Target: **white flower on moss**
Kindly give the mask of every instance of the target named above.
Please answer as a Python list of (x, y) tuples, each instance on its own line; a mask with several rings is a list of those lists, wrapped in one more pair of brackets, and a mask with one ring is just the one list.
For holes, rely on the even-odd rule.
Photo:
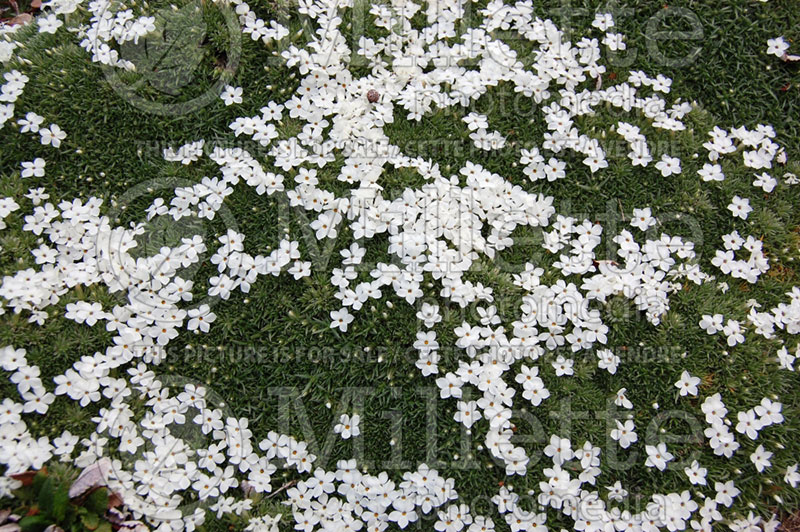
[(692, 376), (688, 371), (684, 370), (681, 375), (680, 379), (674, 384), (679, 390), (680, 396), (685, 396), (687, 395), (696, 396), (698, 392), (698, 386), (702, 380), (698, 377)]
[(64, 24), (55, 14), (51, 13), (51, 14), (39, 16), (37, 19), (38, 24), (40, 33), (44, 33), (55, 34), (58, 29)]
[(771, 466), (771, 460), (770, 460), (773, 455), (773, 453), (765, 450), (763, 445), (759, 445), (755, 451), (750, 455), (750, 459), (753, 463), (757, 471), (760, 473)]
[(767, 54), (775, 56), (779, 58), (783, 58), (789, 48), (789, 45), (782, 36), (772, 39), (768, 39), (767, 44)]
[(617, 428), (612, 430), (610, 435), (612, 439), (619, 442), (620, 446), (623, 448), (627, 448), (638, 440), (638, 435), (636, 434), (633, 420), (627, 420), (623, 422), (616, 420), (615, 421)]
[(797, 487), (800, 482), (800, 472), (798, 472), (798, 465), (796, 462), (795, 464), (787, 468), (784, 477), (784, 482), (788, 484), (793, 488)]
[(646, 445), (647, 458), (644, 464), (649, 467), (654, 467), (662, 471), (667, 468), (667, 463), (675, 457), (667, 449), (665, 442), (659, 442), (656, 446)]
[(664, 154), (659, 162), (655, 166), (661, 173), (663, 177), (669, 177), (670, 175), (681, 174), (681, 162), (679, 158), (669, 156)]
[(338, 328), (341, 332), (346, 332), (350, 323), (354, 320), (354, 316), (344, 307), (340, 309), (330, 312), (331, 321), (330, 328)]
[(38, 157), (31, 161), (25, 161), (21, 163), (22, 168), (21, 175), (22, 178), (35, 177), (42, 177), (45, 175), (45, 171), (46, 161), (42, 158)]
[(235, 103), (242, 103), (243, 87), (234, 87), (227, 84), (224, 89), (220, 95), (220, 97), (224, 102), (227, 107)]
[(361, 418), (357, 413), (350, 416), (346, 414), (342, 414), (339, 419), (339, 423), (335, 425), (334, 432), (340, 435), (343, 439), (348, 439), (352, 437), (356, 437), (361, 434), (359, 425)]
[(732, 198), (731, 202), (728, 206), (728, 209), (732, 212), (733, 216), (745, 220), (753, 209), (750, 205), (750, 200), (747, 198), (742, 198), (737, 195)]
[(708, 470), (700, 465), (695, 459), (689, 467), (684, 468), (685, 473), (692, 485), (706, 485), (706, 478)]
[(39, 129), (41, 144), (46, 145), (52, 145), (52, 147), (59, 148), (62, 142), (68, 135), (56, 124), (50, 124), (50, 126)]

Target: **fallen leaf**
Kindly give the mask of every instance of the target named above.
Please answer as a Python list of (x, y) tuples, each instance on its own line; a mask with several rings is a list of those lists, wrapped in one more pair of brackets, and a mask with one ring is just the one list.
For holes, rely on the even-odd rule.
[[(15, 474), (9, 475), (14, 479), (20, 481), (24, 487), (33, 485), (33, 480), (36, 475), (39, 472), (34, 470), (30, 470), (22, 473)], [(41, 470), (45, 473), (45, 468)]]
[(5, 24), (10, 26), (19, 25), (23, 25), (27, 24), (31, 22), (33, 18), (31, 14), (27, 13), (23, 13), (5, 21)]
[(122, 505), (123, 501), (121, 497), (116, 493), (111, 492), (108, 499), (108, 508), (110, 509), (118, 507)]
[(74, 498), (79, 496), (91, 489), (100, 486), (107, 486), (106, 480), (112, 464), (108, 458), (102, 458), (97, 462), (87, 467), (83, 471), (71, 486), (69, 492), (69, 497)]

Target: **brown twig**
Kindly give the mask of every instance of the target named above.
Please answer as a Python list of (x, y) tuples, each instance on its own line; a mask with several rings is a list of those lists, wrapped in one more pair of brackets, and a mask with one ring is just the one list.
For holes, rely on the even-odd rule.
[(297, 484), (299, 480), (293, 480), (285, 484), (275, 491), (269, 495), (265, 497), (265, 499), (269, 499), (273, 497), (282, 491), (287, 489)]

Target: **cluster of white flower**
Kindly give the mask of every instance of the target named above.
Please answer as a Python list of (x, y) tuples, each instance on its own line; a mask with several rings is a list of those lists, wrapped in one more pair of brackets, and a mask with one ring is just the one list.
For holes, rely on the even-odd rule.
[[(768, 339), (776, 338), (776, 329), (784, 330), (791, 335), (800, 334), (800, 291), (795, 287), (792, 292), (786, 293), (792, 298), (789, 304), (781, 303), (767, 312), (760, 312), (755, 309), (762, 305), (753, 299), (749, 301), (750, 310), (746, 318), (753, 328), (753, 332)], [(728, 346), (732, 347), (745, 341), (745, 329), (741, 322), (731, 319), (726, 320), (722, 314), (717, 313), (713, 315), (703, 315), (699, 323), (700, 327), (710, 335), (716, 334), (721, 331), (726, 337)], [(794, 370), (793, 366), (796, 356), (789, 353), (787, 348), (784, 346), (779, 349), (777, 354), (779, 365), (788, 370)], [(738, 234), (726, 235), (726, 238), (739, 238)], [(795, 348), (800, 354), (800, 343)], [(721, 252), (717, 250), (718, 256)]]
[[(740, 493), (732, 481), (715, 483), (713, 497), (705, 497), (702, 507), (692, 499), (692, 495), (688, 490), (680, 493), (654, 494), (644, 510), (636, 513), (609, 506), (598, 492), (580, 488), (586, 482), (594, 484), (596, 475), (587, 474), (599, 464), (600, 449), (586, 442), (581, 450), (572, 451), (570, 441), (553, 435), (544, 453), (553, 458), (553, 466), (542, 471), (548, 480), (540, 482), (537, 500), (543, 507), (557, 508), (575, 520), (574, 530), (584, 531), (619, 530), (638, 530), (654, 532), (665, 528), (669, 530), (686, 530), (688, 525), (695, 530), (712, 530), (715, 523), (724, 520), (718, 506), (730, 506)], [(546, 514), (523, 509), (519, 504), (521, 496), (503, 486), (492, 500), (512, 531), (545, 530)], [(647, 446), (648, 465), (662, 469), (673, 457), (662, 443), (655, 446)], [(705, 485), (707, 471), (695, 461), (684, 471), (694, 484)], [(624, 501), (629, 493), (617, 482), (607, 488), (609, 501)], [(562, 467), (572, 460), (579, 461), (583, 470), (577, 478), (572, 478), (569, 472), (578, 469), (577, 465), (568, 468)], [(792, 467), (787, 473), (787, 478), (797, 481), (797, 467)], [(778, 522), (771, 519), (769, 528), (764, 524), (763, 530), (775, 530)], [(751, 515), (747, 517), (756, 523), (761, 521)]]
[(726, 337), (728, 346), (732, 347), (738, 344), (743, 343), (745, 339), (744, 334), (744, 330), (739, 321), (731, 319), (725, 321), (723, 314), (715, 314), (713, 315), (703, 315), (699, 325), (708, 335), (713, 335), (721, 331)]
[(114, 43), (118, 45), (128, 42), (138, 43), (139, 39), (145, 36), (156, 29), (154, 16), (143, 15), (136, 17), (132, 9), (126, 9), (115, 12), (113, 4), (110, 0), (95, 0), (90, 2), (88, 7), (92, 16), (89, 25), (82, 27), (79, 34), (82, 39), (80, 45), (88, 52), (92, 54), (91, 61), (107, 65), (122, 68), (129, 70), (135, 70), (135, 65), (130, 61), (120, 57), (118, 50), (113, 47)]
[[(274, 104), (274, 102), (269, 102), (273, 105), (262, 107), (262, 116), (246, 117), (240, 117), (233, 121), (229, 126), (237, 137), (242, 134), (248, 135), (263, 146), (268, 146), (272, 140), (279, 136), (276, 128), (272, 121), (281, 121), (284, 106)], [(323, 128), (329, 125), (327, 121), (323, 121), (316, 127)], [(314, 128), (309, 128), (307, 133), (314, 134)]]
[[(741, 151), (744, 165), (754, 170), (769, 169), (773, 168), (773, 160), (782, 157), (784, 153), (778, 144), (774, 142), (775, 132), (772, 126), (759, 124), (755, 130), (749, 130), (743, 127), (733, 129), (729, 132), (716, 126), (710, 133), (711, 139), (703, 145), (708, 151), (708, 157), (711, 163), (715, 163), (724, 155)], [(734, 216), (745, 220), (753, 209), (748, 198), (743, 198), (737, 195), (732, 198), (728, 208)], [(706, 164), (698, 173), (704, 181), (722, 181), (725, 177), (719, 164)], [(778, 181), (765, 171), (760, 174), (754, 174), (755, 178), (753, 185), (760, 188), (766, 193), (772, 192)]]
[(624, 138), (629, 145), (631, 150), (628, 155), (633, 166), (646, 166), (653, 160), (645, 137), (640, 131), (639, 127), (620, 121), (617, 126), (616, 132)]
[(0, 86), (0, 129), (14, 115), (14, 104), (22, 94), (25, 86), (29, 79), (28, 77), (17, 70), (13, 70), (4, 74), (5, 83)]
[(15, 385), (20, 396), (24, 401), (22, 405), (9, 398), (3, 400), (0, 415), (1, 439), (0, 452), (0, 461), (8, 467), (6, 475), (23, 472), (31, 468), (40, 469), (53, 455), (53, 447), (47, 437), (36, 439), (31, 436), (25, 422), (22, 418), (22, 414), (45, 414), (55, 399), (54, 395), (46, 390), (41, 380), (39, 367), (28, 363), (25, 350), (6, 346), (0, 350), (0, 368), (11, 373), (10, 380)]
[[(722, 236), (725, 251), (717, 249), (711, 262), (725, 274), (740, 279), (744, 279), (750, 283), (755, 283), (760, 275), (769, 270), (769, 262), (763, 251), (763, 242), (750, 235), (745, 239), (741, 237), (737, 230)], [(747, 260), (737, 260), (734, 253), (743, 248), (751, 253)]]
[[(92, 54), (91, 58), (93, 62), (128, 70), (135, 70), (135, 63), (121, 57), (117, 48), (121, 45), (130, 42), (137, 44), (139, 40), (156, 30), (156, 17), (148, 14), (137, 14), (131, 8), (117, 10), (118, 6), (111, 0), (91, 0), (87, 6), (91, 15), (90, 24), (79, 27), (80, 45), (88, 52)], [(244, 1), (234, 0), (230, 2), (217, 2), (221, 5), (232, 4), (245, 34), (250, 34), (253, 40), (260, 39), (266, 44), (274, 40), (278, 40), (288, 35), (288, 29), (272, 20), (268, 27), (264, 20), (257, 18)], [(50, 5), (54, 12), (44, 17), (39, 18), (40, 30), (54, 33), (62, 23), (55, 15), (70, 13), (84, 0), (51, 0)], [(192, 5), (191, 9), (200, 9), (200, 5)]]
[[(163, 198), (156, 198), (147, 210), (149, 220), (156, 216), (168, 214), (175, 220), (194, 215), (198, 217), (213, 220), (227, 196), (233, 193), (233, 187), (242, 179), (250, 186), (254, 187), (258, 194), (272, 194), (283, 189), (283, 177), (263, 170), (262, 166), (246, 151), (237, 148), (225, 149), (215, 147), (209, 157), (221, 167), (222, 177), (203, 177), (201, 182), (187, 187), (179, 187), (174, 190), (175, 195), (170, 201), (170, 208), (166, 205)], [(187, 166), (198, 159), (203, 155), (204, 140), (200, 140), (182, 146), (176, 150), (170, 148), (164, 149), (164, 158), (168, 161), (178, 161)]]
[(217, 296), (223, 299), (228, 299), (232, 291), (237, 288), (244, 293), (249, 293), (251, 286), (256, 280), (258, 275), (272, 274), (277, 277), (285, 267), (294, 261), (291, 271), (296, 279), (306, 275), (310, 274), (310, 263), (300, 262), (299, 243), (285, 238), (280, 241), (278, 248), (274, 250), (267, 256), (258, 255), (254, 257), (243, 251), (244, 235), (229, 229), (226, 235), (219, 237), (221, 245), (210, 258), (210, 262), (217, 265), (219, 275), (211, 277), (209, 281), (210, 287), (207, 293), (211, 296)]
[(263, 20), (259, 18), (250, 8), (247, 3), (237, 0), (231, 2), (235, 7), (236, 13), (239, 18), (239, 23), (244, 34), (249, 34), (253, 42), (260, 39), (264, 44), (268, 44), (274, 40), (279, 40), (288, 35), (289, 30), (274, 20), (270, 20), (268, 24)]
[(7, 217), (12, 213), (20, 209), (20, 205), (15, 201), (13, 197), (5, 197), (0, 199), (0, 230), (5, 229), (7, 226), (4, 220)]
[(205, 141), (201, 139), (201, 140), (185, 144), (181, 146), (176, 150), (170, 147), (164, 149), (163, 156), (166, 161), (175, 162), (180, 162), (185, 165), (188, 165), (200, 159), (204, 152)]
[[(421, 463), (416, 471), (403, 473), (403, 482), (395, 484), (384, 471), (375, 476), (359, 471), (355, 460), (339, 461), (335, 472), (316, 468), (314, 475), (287, 490), (288, 499), (285, 504), (290, 505), (296, 524), (295, 529), (310, 532), (314, 530), (358, 530), (365, 525), (369, 531), (383, 531), (393, 522), (403, 529), (415, 522), (424, 514), (428, 514), (457, 497), (453, 479), (443, 479), (437, 471)], [(437, 530), (447, 530), (440, 527), (440, 523), (457, 520), (467, 524), (472, 521), (468, 507), (451, 505), (444, 511), (438, 511)]]
[(20, 24), (4, 24), (0, 26), (0, 63), (6, 63), (15, 56), (14, 51), (20, 46), (19, 42), (12, 39), (13, 35), (23, 26)]
[[(0, 86), (0, 130), (4, 127), (6, 122), (13, 118), (15, 109), (15, 102), (21, 97), (25, 87), (29, 80), (28, 76), (17, 70), (11, 70), (2, 76), (7, 82)], [(57, 124), (53, 123), (46, 127), (42, 126), (45, 118), (33, 112), (28, 112), (24, 118), (17, 119), (17, 123), (20, 127), (20, 132), (25, 133), (38, 134), (41, 145), (50, 145), (55, 148), (59, 148), (67, 135)], [(40, 164), (35, 165), (43, 170), (45, 161), (39, 157)], [(29, 173), (26, 177), (35, 174)]]
[[(510, 475), (526, 475), (530, 462), (525, 448), (512, 443), (515, 389), (536, 408), (549, 398), (537, 361), (551, 351), (587, 352), (607, 343), (608, 329), (595, 305), (618, 295), (633, 301), (653, 325), (659, 323), (684, 278), (698, 285), (714, 279), (700, 270), (693, 243), (666, 233), (650, 238), (657, 221), (650, 208), (634, 209), (629, 226), (645, 234), (643, 245), (627, 228), (609, 236), (617, 255), (597, 259), (603, 225), (556, 214), (553, 197), (531, 192), (471, 161), (449, 176), (432, 160), (404, 155), (383, 130), (401, 109), (411, 121), (438, 108), (465, 107), (502, 81), (541, 105), (548, 129), (541, 146), (520, 150), (523, 173), (531, 181), (568, 179), (567, 162), (550, 155), (571, 149), (593, 174), (609, 165), (599, 140), (579, 131), (575, 120), (606, 104), (627, 111), (639, 110), (655, 129), (681, 131), (693, 105), (678, 100), (670, 107), (660, 94), (669, 94), (672, 80), (634, 70), (624, 82), (602, 89), (601, 48), (625, 50), (624, 36), (614, 32), (612, 15), (599, 14), (592, 23), (604, 35), (570, 43), (552, 21), (536, 18), (529, 2), (489, 1), (479, 26), (457, 33), (466, 9), (455, 1), (427, 2), (427, 26), (421, 29), (411, 20), (423, 7), (410, 1), (370, 5), (376, 26), (391, 33), (375, 39), (361, 36), (353, 55), (340, 28), (349, 2), (301, 0), (298, 10), (318, 26), (307, 47), (290, 46), (279, 55), (302, 76), (296, 93), (283, 102), (267, 102), (258, 116), (237, 118), (228, 125), (235, 136), (245, 135), (269, 149), (269, 163), (295, 180), (293, 189), (244, 149), (215, 147), (208, 157), (220, 167), (220, 176), (176, 188), (169, 203), (157, 197), (146, 211), (148, 222), (160, 216), (214, 218), (240, 181), (262, 194), (285, 193), (290, 205), (315, 214), (309, 226), (318, 240), (335, 239), (347, 226), (355, 242), (385, 234), (392, 263), (380, 263), (359, 280), (366, 249), (356, 242), (341, 250), (342, 262), (329, 275), (341, 307), (330, 312), (330, 326), (344, 332), (366, 302), (391, 291), (410, 305), (436, 294), (462, 307), (479, 302), (480, 325), (465, 321), (453, 331), (466, 357), (441, 375), (436, 325), (442, 321), (439, 305), (423, 302), (416, 315), (425, 329), (416, 333), (417, 366), (424, 376), (435, 375), (441, 398), (456, 400), (455, 420), (471, 431), (482, 418), (489, 422), (483, 445)], [(34, 207), (21, 228), (43, 238), (32, 252), (38, 266), (5, 276), (0, 287), (5, 306), (43, 324), (49, 307), (74, 286), (101, 283), (126, 300), (108, 310), (93, 300), (67, 304), (65, 318), (116, 333), (106, 351), (83, 356), (55, 380), (55, 392), (48, 392), (23, 350), (7, 347), (0, 351), (0, 367), (8, 371), (24, 403), (5, 398), (0, 409), (0, 460), (12, 473), (40, 467), (55, 456), (81, 467), (98, 466), (137, 518), (142, 516), (160, 530), (193, 530), (204, 522), (206, 511), (183, 503), (201, 500), (216, 514), (249, 512), (253, 499), (233, 497), (233, 488), (269, 493), (279, 464), (306, 476), (285, 490), (297, 530), (384, 530), (393, 522), (402, 529), (435, 511), (438, 532), (494, 530), (494, 522), (458, 503), (454, 482), (422, 464), (396, 485), (385, 472), (369, 475), (353, 460), (339, 462), (333, 472), (318, 467), (306, 443), (272, 431), (256, 446), (247, 419), (231, 416), (208, 398), (208, 390), (188, 383), (176, 393), (153, 373), (180, 328), (205, 334), (217, 317), (205, 303), (187, 309), (195, 283), (180, 277), (180, 271), (199, 262), (208, 249), (199, 234), (144, 258), (131, 255), (146, 224), (115, 228), (98, 198), (47, 203), (43, 188), (28, 193)], [(570, 440), (553, 434), (543, 453), (553, 460), (539, 486), (538, 503), (574, 519), (576, 530), (685, 529), (709, 530), (739, 493), (733, 482), (718, 483), (700, 507), (689, 491), (653, 495), (647, 510), (636, 514), (607, 506), (594, 486), (600, 473), (600, 448), (587, 441), (574, 451)], [(512, 247), (514, 230), (521, 226), (547, 228), (542, 248), (558, 256), (553, 269), (568, 278), (542, 284), (544, 269), (530, 262), (512, 281), (524, 291), (518, 319), (508, 324), (495, 306), (493, 288), (464, 278), (475, 262)], [(260, 275), (289, 272), (296, 280), (311, 274), (311, 263), (300, 260), (299, 243), (286, 235), (266, 257), (244, 252), (244, 235), (230, 227), (209, 259), (219, 272), (209, 280), (208, 296), (227, 299), (236, 288), (247, 294)], [(114, 47), (139, 40), (155, 29), (155, 17), (129, 9), (114, 11), (110, 0), (92, 0), (90, 24), (81, 28), (78, 37), (95, 62), (132, 70)], [(709, 161), (698, 174), (708, 183), (725, 180), (719, 158), (742, 150), (745, 167), (760, 171), (753, 184), (770, 194), (778, 183), (766, 171), (781, 153), (770, 125), (755, 130), (714, 128), (706, 145)], [(67, 431), (55, 438), (33, 438), (21, 416), (42, 413), (61, 394), (96, 411), (96, 432), (83, 440)], [(732, 232), (711, 262), (724, 273), (753, 283), (770, 267), (759, 240)], [(739, 449), (719, 393), (701, 403), (709, 426), (704, 433), (715, 454), (729, 458)], [(756, 333), (771, 339), (777, 329), (800, 334), (800, 289), (794, 289), (790, 303), (746, 316)], [(504, 486), (492, 500), (512, 531), (546, 530), (547, 513), (522, 510), (518, 495)], [(755, 440), (763, 427), (784, 421), (776, 396), (739, 415), (735, 430)], [(265, 43), (288, 36), (286, 27), (259, 19), (245, 2), (233, 1), (243, 32)], [(471, 113), (462, 118), (479, 149), (501, 149), (507, 142), (483, 114)], [(646, 138), (637, 126), (620, 121), (615, 129), (629, 145), (632, 165), (647, 167), (653, 160)], [(391, 168), (416, 170), (426, 185), (384, 198), (381, 176)], [(67, 134), (31, 111), (17, 121), (22, 133), (39, 133), (41, 143), (58, 148)], [(717, 315), (705, 315), (699, 325), (711, 335), (722, 331), (730, 348), (744, 341), (743, 322)], [(14, 69), (0, 90), (0, 125), (10, 119), (28, 77)], [(74, 11), (80, 0), (52, 0), (38, 30), (55, 33), (63, 23), (56, 17)], [(515, 50), (494, 36), (497, 30), (513, 31), (535, 44), (529, 71)], [(204, 156), (205, 140), (163, 150), (165, 160), (190, 165)], [(675, 458), (663, 441), (645, 445), (644, 465), (662, 470)], [(632, 411), (609, 434), (624, 450), (639, 442)], [(319, 169), (340, 159), (343, 163), (335, 178), (351, 188), (340, 197), (324, 188)], [(360, 415), (343, 415), (333, 430), (345, 439), (361, 435)], [(679, 396), (698, 396), (701, 379), (684, 370), (675, 384)], [(654, 166), (665, 179), (682, 172), (682, 160), (664, 152)], [(615, 374), (622, 359), (605, 346), (594, 353), (599, 368)], [(573, 376), (575, 360), (561, 353), (550, 362), (557, 376)], [(684, 470), (691, 485), (706, 485), (707, 470), (696, 461)], [(179, 426), (195, 427), (208, 439), (198, 446), (175, 435)], [(247, 530), (276, 530), (278, 518), (260, 515), (249, 520)], [(750, 457), (759, 473), (770, 466), (772, 454), (761, 445)], [(22, 162), (21, 177), (43, 177), (44, 159)], [(296, 135), (282, 139), (277, 127), (285, 115), (301, 123)], [(735, 196), (729, 210), (744, 220), (752, 210), (748, 199)], [(243, 102), (244, 90), (227, 86), (221, 96), (226, 106)], [(0, 223), (21, 206), (12, 197), (0, 199)], [(608, 488), (610, 501), (623, 501), (628, 493), (619, 482)], [(791, 370), (795, 359), (784, 346), (777, 354), (781, 365)], [(614, 404), (633, 411), (624, 387), (616, 393)], [(369, 67), (360, 79), (347, 67), (354, 59)], [(800, 480), (796, 465), (786, 470), (785, 481), (794, 487)], [(772, 526), (751, 515), (733, 524)], [(478, 400), (466, 400), (466, 384), (480, 391)], [(0, 60), (16, 47), (0, 41)], [(752, 253), (746, 262), (733, 255), (743, 247)], [(597, 81), (595, 90), (577, 88), (589, 78)], [(144, 415), (134, 413), (133, 400), (146, 404)], [(0, 485), (0, 495), (14, 485), (7, 477)], [(430, 294), (426, 276), (442, 286)], [(597, 509), (589, 521), (583, 509)]]

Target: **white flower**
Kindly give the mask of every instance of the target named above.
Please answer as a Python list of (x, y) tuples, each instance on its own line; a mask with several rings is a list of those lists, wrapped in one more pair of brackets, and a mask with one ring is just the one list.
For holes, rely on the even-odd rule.
[(429, 353), (421, 353), (415, 364), (417, 368), (419, 368), (423, 376), (429, 376), (438, 373), (438, 364), (440, 357), (437, 352), (431, 352)]
[(434, 304), (433, 305), (425, 302), (415, 316), (424, 322), (425, 326), (429, 328), (433, 327), (437, 323), (443, 319), (439, 313), (439, 306)]
[(777, 180), (767, 173), (765, 172), (759, 175), (756, 175), (756, 179), (753, 183), (753, 186), (759, 187), (766, 193), (771, 193), (774, 189), (777, 184)]
[(750, 459), (753, 463), (759, 473), (763, 472), (767, 468), (771, 466), (771, 462), (770, 459), (773, 455), (773, 453), (765, 450), (763, 445), (759, 445), (757, 449), (750, 455)]
[(798, 471), (798, 465), (797, 463), (787, 468), (784, 478), (784, 482), (785, 482), (795, 489), (800, 482), (800, 474)]
[(733, 499), (741, 493), (739, 489), (735, 487), (734, 481), (731, 480), (725, 483), (715, 482), (715, 488), (716, 494), (715, 501), (720, 504), (730, 507), (733, 502)]
[(782, 58), (789, 48), (789, 44), (785, 41), (783, 36), (772, 39), (768, 39), (767, 44), (768, 44), (767, 51), (768, 54), (773, 55), (777, 57)]
[(742, 219), (747, 219), (749, 213), (753, 210), (749, 202), (749, 198), (742, 198), (737, 195), (733, 197), (731, 202), (728, 206), (728, 208), (732, 213), (734, 217), (738, 217)]
[(674, 174), (681, 174), (681, 162), (679, 158), (671, 157), (665, 154), (664, 154), (659, 162), (655, 166), (661, 173), (663, 177), (667, 177)]
[(189, 320), (187, 324), (187, 329), (191, 331), (198, 330), (204, 332), (208, 332), (210, 328), (210, 324), (214, 322), (217, 316), (211, 311), (209, 305), (205, 304), (201, 304), (198, 308), (189, 309), (188, 312)]
[(618, 442), (622, 448), (627, 448), (634, 442), (638, 441), (638, 436), (635, 431), (634, 421), (630, 420), (627, 420), (623, 423), (618, 420), (615, 420), (617, 427), (611, 431), (611, 438)]
[(249, 518), (247, 527), (245, 529), (246, 532), (279, 532), (279, 522), (282, 516), (280, 513), (274, 516), (266, 515)]
[(338, 434), (344, 439), (348, 439), (352, 437), (356, 437), (360, 435), (360, 429), (359, 425), (360, 421), (360, 417), (357, 413), (351, 416), (344, 414), (340, 415), (339, 423), (334, 428), (334, 432)]
[(610, 350), (606, 349), (596, 351), (598, 359), (598, 367), (601, 369), (605, 369), (612, 375), (616, 373), (617, 367), (621, 359)]
[(707, 469), (700, 466), (699, 462), (694, 460), (690, 467), (684, 468), (685, 473), (693, 485), (706, 485)]
[(60, 147), (62, 141), (66, 138), (67, 134), (56, 124), (50, 124), (50, 127), (39, 129), (41, 144), (46, 145), (51, 145), (55, 148)]
[(474, 112), (472, 112), (461, 119), (467, 124), (469, 131), (475, 131), (479, 129), (488, 129), (488, 120), (486, 115), (479, 114)]
[(735, 320), (728, 320), (728, 321), (723, 328), (722, 332), (727, 338), (727, 342), (730, 347), (732, 347), (740, 343), (744, 342), (745, 338), (740, 323)]
[(612, 500), (620, 502), (624, 500), (628, 495), (628, 491), (624, 489), (619, 481), (616, 481), (613, 485), (606, 488), (609, 492), (608, 497)]
[(34, 412), (43, 415), (48, 411), (49, 407), (55, 400), (55, 395), (47, 391), (42, 387), (33, 387), (28, 391), (20, 394), (25, 402), (23, 406), (23, 411), (26, 413), (32, 413)]
[(745, 412), (740, 412), (737, 414), (738, 422), (735, 428), (738, 433), (746, 434), (750, 439), (754, 440), (758, 438), (759, 431), (763, 428), (763, 423), (757, 416), (754, 409), (752, 409)]
[(350, 323), (354, 320), (354, 318), (345, 307), (338, 310), (330, 312), (331, 321), (330, 328), (339, 328), (342, 332), (346, 332)]
[(243, 99), (242, 100), (243, 90), (241, 87), (234, 87), (227, 85), (224, 89), (220, 96), (220, 97), (224, 102), (227, 107), (235, 103), (242, 103)]
[(601, 30), (601, 31), (605, 31), (614, 26), (613, 16), (609, 13), (597, 13), (592, 23), (592, 26)]
[(649, 467), (655, 467), (662, 471), (666, 469), (667, 463), (673, 459), (675, 456), (668, 452), (665, 442), (661, 442), (656, 446), (646, 445), (646, 451), (648, 456), (644, 464)]
[(551, 364), (555, 370), (556, 376), (571, 376), (574, 372), (573, 368), (574, 360), (572, 359), (567, 359), (560, 355), (555, 359), (557, 360), (551, 362)]
[(29, 162), (22, 162), (21, 165), (23, 169), (21, 172), (21, 177), (26, 178), (34, 176), (37, 177), (42, 177), (45, 175), (45, 171), (46, 161), (42, 158), (39, 157)]
[(45, 118), (33, 112), (27, 112), (25, 118), (17, 120), (18, 125), (20, 125), (20, 132), (25, 133), (38, 133), (41, 125)]
[(701, 406), (701, 409), (705, 415), (706, 422), (713, 425), (722, 423), (728, 411), (723, 402), (719, 393), (717, 393), (706, 398)]
[(722, 171), (722, 167), (718, 164), (712, 164), (706, 163), (701, 170), (698, 171), (698, 173), (701, 177), (703, 181), (723, 181), (725, 177)]
[(680, 379), (674, 384), (679, 390), (680, 397), (688, 395), (696, 396), (698, 392), (697, 386), (701, 383), (701, 378), (690, 375), (688, 371), (684, 370), (681, 375)]
[(473, 424), (481, 418), (481, 415), (477, 408), (477, 401), (464, 402), (459, 400), (457, 404), (458, 410), (454, 415), (454, 420), (463, 424), (467, 428), (471, 428)]
[(630, 224), (634, 227), (644, 231), (656, 224), (656, 219), (652, 217), (651, 209), (647, 207), (642, 209), (634, 209)]
[(605, 45), (612, 51), (626, 50), (626, 44), (624, 41), (624, 35), (617, 33), (606, 33), (601, 43)]
[(427, 354), (438, 349), (440, 344), (436, 340), (436, 333), (433, 331), (424, 332), (419, 330), (416, 335), (416, 340), (413, 345), (420, 353)]
[(784, 421), (784, 417), (782, 413), (782, 404), (778, 402), (774, 402), (766, 397), (762, 399), (761, 403), (754, 408), (755, 413), (759, 416), (763, 426), (774, 424), (779, 424)]
[(73, 435), (67, 430), (53, 440), (53, 445), (54, 447), (53, 454), (61, 457), (61, 461), (68, 461), (75, 447), (79, 441), (79, 437), (77, 435)]
[(706, 331), (707, 334), (712, 335), (722, 330), (724, 318), (722, 314), (706, 315), (704, 314), (699, 324), (702, 329)]
[(554, 464), (561, 465), (573, 458), (574, 454), (571, 448), (571, 443), (569, 439), (561, 438), (556, 435), (551, 435), (550, 441), (549, 445), (545, 447), (544, 451), (545, 455), (552, 458)]
[(291, 267), (287, 270), (289, 274), (291, 274), (296, 281), (304, 277), (307, 277), (311, 275), (311, 267), (312, 263), (309, 261), (304, 261), (296, 260)]
[(633, 405), (629, 399), (626, 396), (627, 388), (622, 388), (617, 391), (614, 402), (616, 406), (619, 406), (628, 409), (632, 409)]
[(37, 18), (37, 22), (39, 27), (39, 32), (53, 34), (63, 25), (63, 21), (59, 20), (57, 16), (51, 13), (45, 16), (41, 16)]
[(449, 371), (445, 376), (436, 379), (436, 383), (440, 390), (440, 398), (445, 399), (450, 397), (461, 398), (462, 396), (462, 387), (464, 383), (457, 375)]

